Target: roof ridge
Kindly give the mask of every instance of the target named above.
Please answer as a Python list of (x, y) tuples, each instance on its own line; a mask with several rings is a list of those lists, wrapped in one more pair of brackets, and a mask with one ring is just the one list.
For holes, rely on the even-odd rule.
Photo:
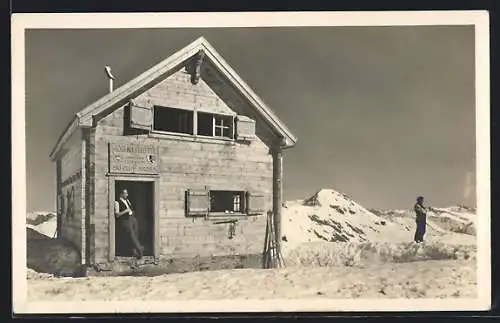
[(297, 139), (286, 126), (282, 123), (278, 117), (238, 74), (236, 72), (208, 41), (205, 37), (201, 36), (190, 43), (148, 69), (111, 92), (103, 96), (76, 113), (74, 117), (59, 139), (50, 155), (51, 159), (55, 156), (64, 143), (78, 127), (83, 126), (88, 127), (92, 125), (92, 116), (103, 112), (122, 101), (136, 92), (149, 85), (156, 80), (181, 64), (195, 54), (197, 50), (203, 49), (215, 66), (229, 81), (250, 103), (264, 118), (273, 129), (286, 139), (285, 146), (290, 147), (294, 145)]

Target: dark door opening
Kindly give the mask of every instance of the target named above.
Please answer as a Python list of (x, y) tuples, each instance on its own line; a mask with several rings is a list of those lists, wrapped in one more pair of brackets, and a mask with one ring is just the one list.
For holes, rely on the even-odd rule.
[[(153, 191), (154, 183), (149, 181), (115, 181), (115, 200), (117, 202), (123, 189), (128, 190), (128, 198), (132, 206), (133, 211), (138, 223), (139, 240), (144, 247), (144, 256), (154, 256), (154, 196)], [(134, 245), (130, 236), (127, 232), (122, 219), (115, 219), (115, 255), (123, 257), (133, 257), (133, 252), (132, 250)], [(121, 216), (126, 218), (126, 214)]]

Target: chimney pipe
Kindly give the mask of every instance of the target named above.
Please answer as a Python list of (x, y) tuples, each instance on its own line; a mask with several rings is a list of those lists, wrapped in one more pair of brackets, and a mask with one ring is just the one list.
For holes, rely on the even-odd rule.
[(105, 66), (105, 71), (107, 76), (109, 80), (109, 92), (110, 94), (113, 90), (114, 76), (112, 75), (110, 66), (106, 65)]

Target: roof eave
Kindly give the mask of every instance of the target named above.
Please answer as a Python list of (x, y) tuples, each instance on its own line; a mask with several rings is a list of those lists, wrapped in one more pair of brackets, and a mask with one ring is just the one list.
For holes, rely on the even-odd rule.
[(97, 110), (105, 110), (115, 105), (128, 96), (135, 92), (136, 89), (146, 85), (177, 66), (199, 49), (204, 49), (212, 61), (220, 68), (223, 73), (250, 102), (281, 136), (288, 139), (286, 142), (285, 147), (289, 148), (294, 146), (297, 139), (291, 132), (253, 90), (246, 84), (223, 58), (218, 53), (205, 38), (201, 36), (185, 47), (176, 52), (168, 58), (157, 64), (145, 72), (96, 101), (77, 113), (71, 122), (61, 136), (53, 150), (50, 154), (50, 158), (54, 160), (59, 151), (72, 134), (80, 127), (87, 127), (92, 126), (94, 112), (101, 113)]
[(54, 161), (59, 152), (64, 145), (67, 141), (74, 133), (79, 127), (80, 126), (79, 121), (79, 119), (77, 115), (75, 115), (61, 135), (58, 140), (56, 144), (51, 152), (49, 156), (52, 161)]
[(122, 99), (133, 93), (135, 89), (145, 85), (151, 82), (180, 64), (188, 57), (201, 47), (206, 40), (201, 36), (190, 44), (176, 52), (167, 58), (118, 88), (104, 96), (77, 113), (77, 115), (81, 120), (82, 124), (87, 125), (91, 123), (91, 116), (96, 110), (105, 109), (114, 105)]
[(287, 145), (287, 147), (291, 147), (296, 143), (297, 139), (278, 117), (273, 112), (265, 103), (237, 73), (213, 47), (203, 37), (201, 45), (203, 46), (211, 60), (222, 69), (224, 75), (229, 78), (232, 83), (236, 85), (237, 89), (251, 102), (253, 106), (257, 107), (259, 111), (271, 124), (275, 128), (276, 128), (281, 135), (291, 141), (291, 145)]

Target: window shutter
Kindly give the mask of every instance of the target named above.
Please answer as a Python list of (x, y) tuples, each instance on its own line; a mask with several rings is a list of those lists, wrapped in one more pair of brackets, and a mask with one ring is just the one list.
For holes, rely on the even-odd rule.
[(247, 192), (246, 197), (246, 209), (248, 214), (251, 215), (261, 214), (265, 213), (266, 205), (266, 197), (262, 194)]
[(186, 193), (186, 207), (187, 215), (192, 216), (199, 216), (208, 215), (209, 209), (209, 198), (207, 190), (193, 190), (189, 189)]
[(137, 105), (134, 101), (130, 101), (130, 106), (129, 104), (130, 112), (130, 127), (136, 129), (149, 130), (152, 128), (153, 118), (153, 114), (152, 107), (148, 106), (141, 106)]
[(239, 140), (253, 140), (255, 137), (255, 120), (245, 116), (240, 115), (236, 117), (236, 139)]

